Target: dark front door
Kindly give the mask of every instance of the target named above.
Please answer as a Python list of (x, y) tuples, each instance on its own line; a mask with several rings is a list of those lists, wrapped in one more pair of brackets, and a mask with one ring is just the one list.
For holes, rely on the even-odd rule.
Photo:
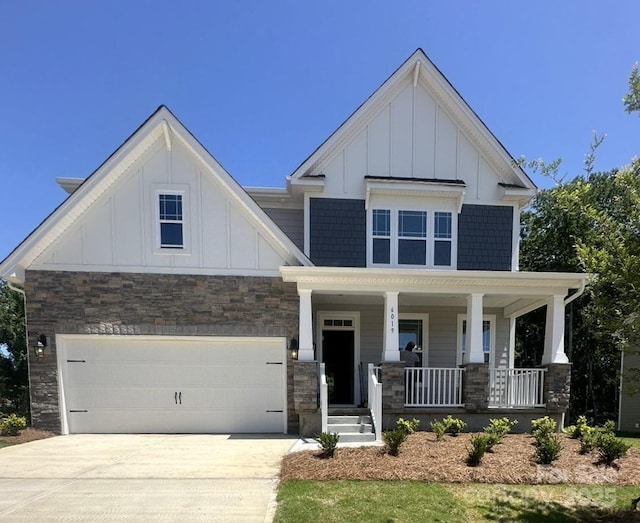
[(354, 404), (354, 399), (353, 395), (354, 389), (354, 332), (343, 330), (323, 330), (323, 344), (322, 348), (323, 360), (325, 364), (325, 371), (329, 385), (329, 404)]

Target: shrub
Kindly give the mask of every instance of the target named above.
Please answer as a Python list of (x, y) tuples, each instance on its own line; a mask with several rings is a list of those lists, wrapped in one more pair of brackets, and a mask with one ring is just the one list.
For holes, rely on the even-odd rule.
[(576, 439), (581, 440), (583, 434), (592, 432), (592, 428), (588, 425), (586, 417), (582, 415), (578, 417), (578, 419), (575, 425), (566, 428), (566, 432), (572, 439)]
[(598, 450), (601, 462), (610, 465), (617, 459), (624, 457), (629, 449), (630, 445), (618, 438), (611, 432), (603, 432), (597, 439), (596, 446)]
[(25, 429), (27, 425), (24, 417), (19, 416), (15, 414), (13, 414), (5, 418), (0, 421), (0, 436), (15, 436), (19, 434), (21, 430)]
[(486, 434), (479, 434), (471, 438), (471, 447), (468, 451), (467, 464), (470, 466), (477, 466), (480, 464), (485, 453), (488, 449), (488, 445), (490, 436)]
[(439, 442), (443, 438), (446, 432), (446, 428), (445, 424), (441, 421), (432, 421), (430, 424), (431, 430), (436, 434), (436, 438)]
[(556, 432), (557, 424), (554, 420), (547, 416), (542, 417), (531, 421), (532, 434), (536, 439), (543, 438)]
[(590, 430), (583, 430), (581, 434), (579, 439), (580, 443), (580, 454), (586, 454), (592, 451), (595, 447), (599, 436), (597, 432), (591, 427), (586, 427)]
[(403, 418), (399, 418), (396, 423), (396, 427), (398, 430), (402, 430), (408, 435), (414, 433), (418, 426), (420, 422), (417, 418), (410, 421), (408, 420), (404, 420)]
[(601, 432), (605, 434), (614, 434), (616, 425), (614, 421), (613, 420), (609, 420), (605, 422), (605, 423), (601, 428)]
[(335, 451), (339, 440), (339, 433), (331, 433), (321, 432), (317, 437), (318, 440), (321, 446), (322, 453), (325, 457), (329, 458), (333, 457)]
[(540, 464), (549, 464), (558, 459), (561, 448), (560, 441), (556, 433), (550, 432), (551, 433), (541, 434), (536, 437), (536, 462)]
[(508, 418), (504, 417), (499, 419), (490, 419), (488, 426), (484, 428), (485, 433), (490, 436), (491, 439), (494, 440), (494, 444), (500, 443), (500, 442), (511, 430), (517, 423), (517, 420), (511, 421)]
[(457, 418), (453, 418), (450, 414), (442, 420), (445, 426), (445, 432), (455, 436), (459, 435), (466, 427), (468, 425), (462, 420)]
[(406, 440), (407, 436), (403, 429), (397, 428), (390, 431), (383, 431), (383, 439), (386, 445), (386, 451), (391, 455), (396, 457), (399, 453), (399, 449), (402, 444)]

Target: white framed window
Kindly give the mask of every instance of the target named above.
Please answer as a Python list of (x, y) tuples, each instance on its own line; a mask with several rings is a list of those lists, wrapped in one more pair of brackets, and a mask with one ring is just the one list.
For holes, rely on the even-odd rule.
[(389, 208), (372, 208), (369, 214), (369, 241), (368, 258), (370, 266), (391, 267), (404, 267), (454, 269), (456, 264), (456, 246), (457, 214), (448, 210)]
[(415, 345), (413, 352), (417, 354), (420, 359), (421, 367), (429, 367), (429, 314), (407, 313), (400, 313), (398, 320), (399, 349), (403, 351), (409, 342), (413, 342)]
[(377, 264), (390, 264), (391, 242), (391, 211), (387, 209), (374, 209), (372, 212), (372, 250), (373, 248), (372, 256), (373, 262)]
[(189, 208), (188, 193), (186, 189), (177, 189), (173, 187), (156, 187), (154, 191), (153, 204), (155, 208), (155, 229), (156, 233), (155, 244), (155, 253), (188, 254), (189, 246), (189, 225), (188, 220)]
[[(496, 315), (483, 315), (482, 328), (482, 338), (484, 358), (484, 362), (489, 364), (492, 369), (494, 365), (496, 340)], [(467, 316), (464, 314), (459, 314), (457, 324), (457, 365), (462, 364), (466, 350), (467, 340)]]

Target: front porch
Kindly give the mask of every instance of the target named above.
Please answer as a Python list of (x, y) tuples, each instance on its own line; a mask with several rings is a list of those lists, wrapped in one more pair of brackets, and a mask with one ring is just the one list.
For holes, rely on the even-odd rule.
[[(583, 288), (586, 275), (494, 272), (438, 271), (289, 267), (281, 269), (284, 281), (297, 281), (300, 303), (298, 360), (294, 362), (294, 408), (300, 419), (300, 430), (303, 435), (312, 435), (323, 429), (322, 419), (329, 406), (345, 408), (367, 405), (372, 412), (377, 432), (392, 427), (398, 417), (425, 419), (422, 429), (428, 429), (428, 421), (451, 414), (466, 420), (470, 429), (482, 427), (492, 417), (505, 416), (521, 420), (521, 431), (530, 428), (527, 421), (548, 414), (561, 422), (569, 400), (570, 365), (564, 351), (564, 311), (566, 302), (575, 298)], [(517, 368), (515, 364), (515, 325), (519, 316), (544, 305), (548, 309), (543, 357), (536, 368)], [(408, 340), (414, 342), (420, 361), (418, 367), (406, 367), (400, 356)], [(326, 371), (319, 372), (322, 363)]]

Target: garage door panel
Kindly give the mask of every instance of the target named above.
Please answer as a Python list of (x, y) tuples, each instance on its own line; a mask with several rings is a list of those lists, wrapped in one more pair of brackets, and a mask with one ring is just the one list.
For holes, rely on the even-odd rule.
[(63, 388), (69, 432), (83, 433), (88, 432), (102, 433), (283, 432), (285, 427), (286, 351), (284, 338), (203, 338), (191, 339), (183, 337), (167, 338), (111, 336), (87, 336), (83, 337), (63, 337), (59, 346), (65, 351), (59, 364), (64, 365), (64, 381)]

